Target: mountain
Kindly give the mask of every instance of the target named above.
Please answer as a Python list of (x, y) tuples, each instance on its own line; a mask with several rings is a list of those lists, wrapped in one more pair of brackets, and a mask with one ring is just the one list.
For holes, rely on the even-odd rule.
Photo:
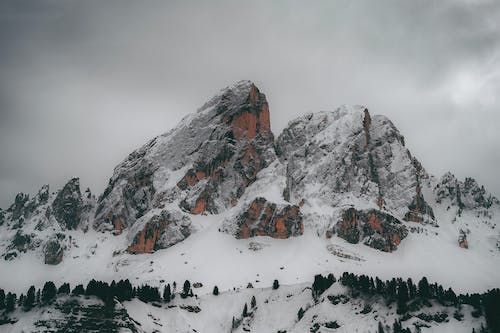
[(84, 283), (94, 278), (107, 281), (129, 278), (134, 284), (149, 283), (162, 287), (166, 280), (180, 283), (187, 278), (204, 282), (197, 294), (209, 294), (213, 284), (226, 291), (251, 284), (264, 289), (277, 277), (283, 284), (296, 285), (308, 282), (317, 273), (350, 271), (388, 279), (395, 277), (412, 278), (417, 281), (426, 276), (459, 292), (481, 292), (498, 286), (500, 279), (500, 235), (499, 231), (500, 201), (472, 178), (459, 180), (449, 172), (440, 178), (430, 174), (406, 147), (404, 137), (386, 116), (371, 114), (364, 106), (342, 106), (335, 110), (307, 114), (291, 121), (277, 138), (272, 134), (268, 100), (251, 81), (241, 81), (224, 89), (174, 128), (133, 152), (116, 167), (104, 192), (96, 198), (89, 189), (82, 193), (78, 178), (71, 179), (61, 190), (50, 193), (48, 184), (32, 197), (21, 192), (9, 208), (0, 211), (0, 287), (21, 293), (32, 284), (40, 286), (46, 281)]

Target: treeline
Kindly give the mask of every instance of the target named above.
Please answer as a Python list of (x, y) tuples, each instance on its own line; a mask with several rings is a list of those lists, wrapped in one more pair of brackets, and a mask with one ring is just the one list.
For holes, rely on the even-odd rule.
[[(109, 283), (92, 279), (88, 283), (86, 287), (82, 284), (77, 285), (71, 290), (69, 283), (63, 283), (59, 288), (51, 281), (45, 283), (42, 289), (37, 289), (33, 285), (25, 292), (18, 297), (15, 293), (9, 292), (6, 294), (4, 290), (0, 288), (0, 312), (9, 313), (13, 311), (17, 308), (21, 308), (25, 311), (29, 311), (33, 307), (38, 305), (42, 306), (50, 303), (59, 296), (67, 295), (78, 296), (95, 296), (102, 300), (109, 309), (114, 308), (115, 300), (120, 302), (127, 301), (137, 298), (144, 302), (163, 302), (167, 303), (175, 298), (176, 282), (164, 286), (161, 291), (158, 287), (154, 287), (147, 285), (142, 285), (134, 288), (128, 279)], [(181, 298), (194, 297), (190, 281), (186, 280), (179, 294)], [(216, 285), (214, 288), (214, 295), (218, 295), (218, 289)]]
[[(442, 285), (435, 283), (429, 283), (425, 276), (418, 283), (414, 283), (411, 278), (404, 280), (400, 278), (383, 281), (376, 277), (375, 279), (365, 275), (358, 275), (345, 272), (339, 279), (341, 284), (350, 288), (354, 295), (362, 293), (366, 295), (377, 295), (382, 296), (388, 305), (395, 302), (397, 307), (397, 313), (404, 316), (411, 310), (413, 305), (420, 304), (431, 306), (430, 300), (436, 301), (443, 306), (458, 306), (462, 304), (466, 304), (473, 307), (472, 316), (477, 318), (484, 315), (487, 324), (487, 328), (482, 328), (482, 332), (500, 333), (500, 289), (493, 289), (481, 294), (476, 293), (472, 294), (458, 295), (451, 288), (445, 289)], [(393, 326), (393, 331), (397, 333), (405, 331), (397, 321)], [(315, 282), (329, 280), (323, 277), (323, 280), (315, 278)], [(313, 296), (315, 291), (315, 284), (313, 284)]]

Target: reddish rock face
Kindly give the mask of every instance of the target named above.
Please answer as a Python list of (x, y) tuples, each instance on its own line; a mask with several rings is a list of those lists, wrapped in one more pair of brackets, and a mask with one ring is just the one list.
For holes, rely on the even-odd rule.
[[(209, 160), (199, 160), (176, 185), (182, 190), (189, 190), (194, 187), (202, 180), (207, 180), (208, 186), (213, 189), (219, 188), (222, 182), (228, 179), (235, 181), (233, 197), (226, 203), (228, 207), (234, 204), (244, 192), (245, 188), (255, 181), (258, 172), (267, 166), (269, 162), (263, 155), (263, 151), (273, 146), (274, 139), (270, 127), (270, 118), (268, 104), (264, 94), (261, 94), (255, 85), (251, 84), (246, 102), (239, 106), (235, 111), (227, 112), (222, 118), (222, 126), (226, 126), (228, 131), (221, 140), (219, 152)], [(209, 200), (200, 196), (195, 200), (186, 200), (181, 207), (194, 214), (200, 214), (205, 212), (216, 213), (217, 211), (210, 203), (218, 193), (212, 193)], [(227, 174), (236, 172), (236, 177)], [(207, 191), (201, 191), (205, 196)]]
[(126, 249), (130, 253), (136, 254), (147, 253), (152, 253), (155, 249), (155, 245), (162, 232), (166, 229), (166, 221), (156, 221), (152, 223), (147, 223), (142, 231), (135, 236), (133, 241), (131, 245)]
[(142, 226), (142, 230), (135, 230), (136, 234), (127, 249), (128, 252), (134, 254), (150, 253), (160, 249), (163, 249), (171, 246), (183, 240), (189, 236), (191, 232), (189, 227), (190, 223), (189, 218), (177, 212), (172, 212), (164, 210), (155, 215), (151, 216), (147, 222)]
[(342, 220), (338, 222), (333, 230), (326, 230), (326, 237), (330, 239), (336, 230), (338, 236), (350, 242), (355, 244), (362, 240), (364, 244), (385, 252), (391, 252), (396, 250), (402, 239), (406, 237), (408, 233), (406, 229), (397, 219), (390, 215), (377, 210), (359, 211), (354, 208), (350, 208), (344, 212)]
[(238, 230), (236, 236), (239, 239), (244, 239), (256, 236), (266, 236), (283, 239), (303, 234), (303, 230), (302, 215), (298, 206), (287, 205), (280, 207), (273, 203), (268, 202), (266, 199), (258, 197), (254, 200), (243, 214), (239, 216), (237, 220)]

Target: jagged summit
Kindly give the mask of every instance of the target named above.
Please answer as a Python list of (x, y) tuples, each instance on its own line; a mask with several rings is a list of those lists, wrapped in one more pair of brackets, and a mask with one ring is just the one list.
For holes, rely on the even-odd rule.
[[(82, 194), (78, 179), (72, 179), (56, 194), (50, 194), (47, 185), (32, 199), (20, 193), (11, 207), (5, 211), (0, 210), (0, 252), (5, 259), (16, 260), (28, 253), (37, 253), (47, 264), (58, 264), (67, 260), (69, 268), (76, 259), (91, 258), (97, 252), (106, 257), (112, 252), (118, 253), (110, 266), (118, 270), (129, 254), (151, 253), (174, 246), (166, 256), (177, 247), (198, 248), (193, 242), (209, 243), (227, 241), (228, 234), (244, 243), (246, 238), (254, 238), (256, 242), (270, 242), (274, 238), (285, 239), (289, 242), (326, 251), (331, 255), (362, 258), (367, 251), (402, 252), (406, 255), (439, 240), (447, 251), (463, 248), (482, 254), (500, 249), (500, 236), (496, 227), (500, 210), (500, 202), (473, 180), (459, 181), (449, 173), (437, 181), (408, 150), (403, 136), (387, 117), (373, 114), (364, 106), (342, 106), (335, 110), (307, 114), (291, 121), (276, 139), (270, 129), (270, 111), (266, 97), (251, 81), (240, 81), (223, 89), (195, 112), (185, 117), (175, 128), (157, 137), (132, 153), (116, 167), (103, 194), (96, 200), (89, 190)], [(312, 234), (315, 242), (307, 243)]]

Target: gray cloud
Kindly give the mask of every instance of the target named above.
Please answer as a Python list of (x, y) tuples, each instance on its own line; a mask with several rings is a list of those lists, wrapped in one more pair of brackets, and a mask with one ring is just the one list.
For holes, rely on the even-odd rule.
[(473, 176), (500, 196), (500, 181), (497, 170), (500, 162), (499, 106), (500, 84), (500, 6), (497, 1), (322, 1), (316, 2), (294, 1), (194, 1), (186, 2), (144, 1), (2, 0), (0, 4), (0, 194), (0, 207), (7, 207), (17, 191), (34, 192), (44, 183), (50, 183), (54, 189), (73, 176), (80, 176), (83, 184), (98, 192), (102, 191), (115, 166), (132, 150), (153, 137), (173, 127), (186, 114), (194, 111), (221, 88), (239, 79), (251, 79), (267, 94), (271, 109), (273, 130), (277, 135), (289, 120), (306, 112), (334, 108), (341, 104), (365, 104), (375, 114), (384, 114), (391, 118), (406, 137), (408, 146), (430, 172), (439, 175), (450, 169), (460, 177)]

